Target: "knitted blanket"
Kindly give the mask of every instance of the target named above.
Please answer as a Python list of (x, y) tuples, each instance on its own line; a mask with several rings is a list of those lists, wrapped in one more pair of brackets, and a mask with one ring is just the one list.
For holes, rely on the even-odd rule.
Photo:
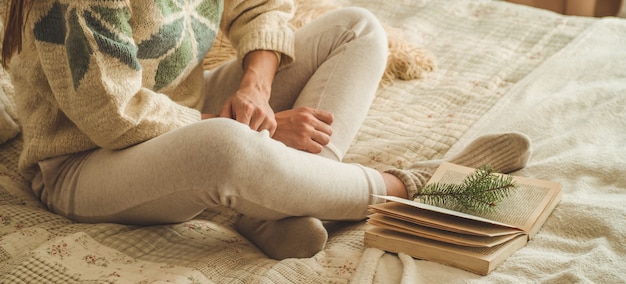
[(325, 249), (312, 258), (277, 261), (268, 258), (233, 229), (234, 212), (221, 208), (208, 210), (190, 222), (163, 226), (137, 227), (109, 224), (77, 224), (46, 211), (29, 192), (27, 183), (15, 170), (21, 142), (19, 136), (0, 145), (0, 283), (142, 283), (171, 281), (177, 283), (366, 283), (551, 282), (564, 283), (579, 282), (626, 283), (626, 249), (626, 177), (622, 174), (625, 168), (626, 90), (626, 20), (568, 17), (502, 1), (472, 0), (439, 1), (433, 0), (406, 1), (355, 0), (339, 2), (342, 5), (357, 5), (370, 9), (386, 24), (402, 31), (405, 41), (429, 51), (436, 60), (436, 69), (419, 80), (397, 80), (381, 87), (365, 122), (344, 161), (361, 163), (380, 169), (409, 166), (412, 162), (451, 156), (477, 136), (491, 132), (518, 131), (528, 134), (533, 142), (533, 155), (528, 166), (515, 174), (562, 182), (564, 197), (537, 236), (489, 275), (483, 277), (451, 267), (363, 247), (364, 222), (328, 222), (329, 240)]

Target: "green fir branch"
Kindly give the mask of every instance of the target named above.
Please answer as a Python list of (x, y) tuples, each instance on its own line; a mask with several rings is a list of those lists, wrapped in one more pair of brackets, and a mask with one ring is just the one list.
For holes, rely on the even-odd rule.
[(487, 165), (478, 168), (471, 174), (467, 176), (461, 184), (432, 183), (424, 187), (415, 197), (422, 202), (436, 206), (469, 213), (490, 211), (494, 210), (500, 201), (510, 196), (517, 187), (512, 176), (504, 175), (497, 175), (493, 173), (493, 168)]

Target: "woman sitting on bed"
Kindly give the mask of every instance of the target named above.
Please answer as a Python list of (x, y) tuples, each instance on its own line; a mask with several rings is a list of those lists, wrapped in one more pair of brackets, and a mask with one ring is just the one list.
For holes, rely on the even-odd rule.
[[(188, 1), (173, 0), (135, 1), (12, 0), (3, 43), (2, 64), (9, 69), (15, 88), (25, 146), (19, 162), (20, 170), (32, 179), (32, 189), (49, 210), (79, 222), (111, 222), (142, 225), (181, 222), (191, 219), (210, 206), (227, 206), (242, 214), (236, 224), (238, 230), (272, 258), (310, 257), (324, 247), (327, 234), (320, 220), (357, 220), (366, 218), (367, 205), (383, 201), (373, 195), (392, 195), (406, 198), (415, 194), (429, 177), (437, 162), (382, 173), (365, 166), (341, 162), (367, 113), (386, 65), (387, 42), (384, 31), (374, 16), (364, 9), (348, 8), (329, 13), (294, 33), (287, 25), (295, 6), (290, 0)], [(525, 136), (516, 133), (481, 137), (450, 161), (470, 166), (490, 163), (497, 171), (508, 172), (523, 167), (528, 157), (529, 143)], [(202, 61), (220, 28), (237, 49), (237, 58), (214, 70), (203, 72)]]

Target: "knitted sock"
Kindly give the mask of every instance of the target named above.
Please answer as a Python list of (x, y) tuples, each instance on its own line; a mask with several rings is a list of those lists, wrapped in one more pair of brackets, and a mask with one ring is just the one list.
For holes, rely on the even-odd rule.
[(328, 236), (327, 232), (322, 223), (319, 219), (311, 217), (291, 217), (279, 220), (268, 221), (256, 219), (242, 215), (237, 221), (235, 225), (238, 231), (245, 237), (253, 243), (268, 256), (274, 259), (280, 260), (288, 258), (306, 258), (311, 257), (323, 249), (326, 243)]
[(479, 167), (485, 164), (489, 164), (495, 172), (504, 173), (508, 173), (523, 168), (529, 160), (531, 152), (531, 143), (529, 139), (525, 134), (514, 133), (493, 134), (482, 136), (473, 141), (458, 154), (448, 159), (419, 162), (406, 169), (392, 169), (385, 172), (395, 175), (402, 181), (407, 189), (409, 199), (412, 199), (427, 182), (440, 164), (445, 161), (473, 168)]

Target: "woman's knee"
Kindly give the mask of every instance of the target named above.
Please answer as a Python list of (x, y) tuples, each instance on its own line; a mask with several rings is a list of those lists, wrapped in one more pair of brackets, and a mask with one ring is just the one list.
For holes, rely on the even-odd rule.
[(267, 143), (272, 143), (271, 139), (266, 131), (259, 132), (252, 130), (246, 125), (231, 119), (221, 118), (214, 118), (190, 125), (181, 130), (180, 143), (182, 147), (187, 147), (191, 150), (189, 159), (199, 159), (203, 162), (212, 163), (217, 163), (225, 167), (232, 165), (236, 168), (236, 163), (247, 160), (254, 159), (255, 153), (263, 151), (262, 147), (267, 147)]
[(349, 19), (350, 29), (360, 38), (365, 41), (367, 41), (368, 49), (372, 57), (378, 56), (383, 58), (383, 62), (386, 58), (388, 53), (388, 44), (386, 31), (378, 19), (370, 10), (360, 7), (347, 7), (338, 10), (338, 15), (337, 16), (343, 19)]
[(195, 140), (199, 144), (198, 147), (203, 150), (214, 151), (231, 150), (236, 152), (247, 144), (256, 131), (252, 131), (248, 126), (234, 120), (225, 118), (211, 118), (185, 127), (181, 130), (186, 133), (182, 134), (187, 139), (191, 139), (186, 142), (191, 143)]

